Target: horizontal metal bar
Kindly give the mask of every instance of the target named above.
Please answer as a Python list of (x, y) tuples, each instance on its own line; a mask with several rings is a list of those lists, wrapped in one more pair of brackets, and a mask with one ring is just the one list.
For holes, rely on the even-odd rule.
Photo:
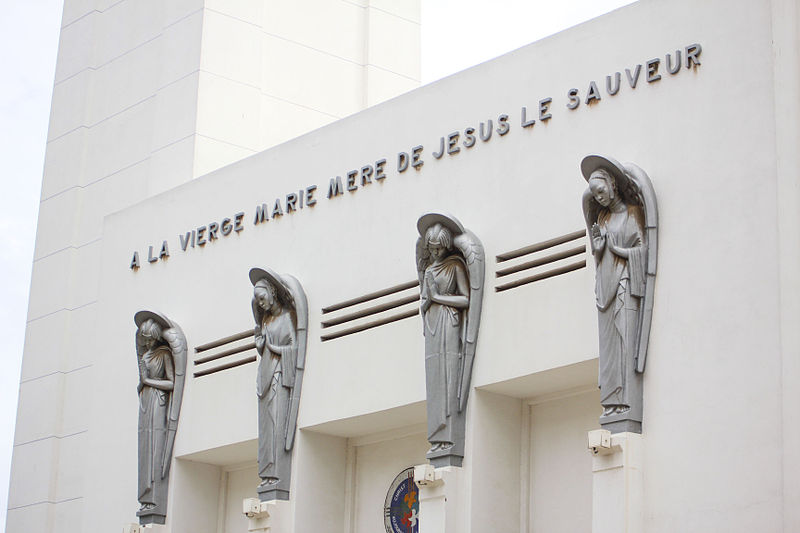
[(535, 244), (495, 256), (498, 263), (516, 258), (525, 255), (539, 251), (580, 238), (586, 235), (586, 230), (580, 230), (568, 234)]
[(221, 346), (225, 344), (246, 338), (255, 334), (253, 328), (248, 329), (248, 330), (232, 335), (195, 347), (195, 352), (197, 353)]
[(389, 302), (384, 304), (372, 307), (347, 315), (322, 322), (322, 328), (326, 328), (338, 325), (347, 322), (399, 307), (406, 304), (419, 300), (420, 296), (417, 294)]
[(229, 362), (219, 366), (207, 369), (204, 369), (193, 373), (194, 378), (196, 378), (208, 375), (222, 371), (228, 369), (240, 366), (253, 362), (257, 360), (256, 356), (253, 356), (246, 359), (235, 361)]
[(393, 322), (419, 315), (419, 309), (414, 309), (400, 313), (378, 320), (370, 322), (334, 333), (328, 335), (324, 335), (319, 338), (324, 342), (380, 326)]
[(412, 281), (377, 291), (349, 300), (323, 308), (322, 313), (324, 314), (362, 303), (371, 300), (418, 286), (420, 281), (414, 280)]
[(544, 272), (495, 287), (495, 292), (500, 292), (527, 284), (563, 274), (586, 267), (586, 261), (582, 259), (582, 261), (566, 265), (562, 267)]
[(496, 271), (496, 277), (501, 277), (518, 272), (547, 264), (566, 258), (578, 255), (586, 252), (586, 246), (582, 244), (582, 246), (571, 248), (567, 250), (548, 256)]
[[(255, 348), (255, 343), (254, 341), (245, 345), (233, 348), (220, 352), (196, 359), (194, 362), (194, 365), (201, 364), (239, 353)], [(252, 331), (250, 335), (253, 335)]]

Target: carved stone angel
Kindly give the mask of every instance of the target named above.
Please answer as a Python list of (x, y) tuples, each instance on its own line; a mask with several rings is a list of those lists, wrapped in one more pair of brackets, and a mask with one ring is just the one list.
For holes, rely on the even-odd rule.
[(255, 323), (255, 344), (260, 357), (256, 385), (258, 401), (258, 471), (262, 481), (257, 490), (261, 501), (289, 499), (292, 451), (295, 435), (305, 362), (308, 324), (308, 306), (306, 296), (299, 282), (290, 275), (279, 275), (268, 269), (252, 268), (249, 274), (254, 290), (251, 304)]
[(138, 311), (133, 318), (137, 326), (136, 339), (136, 349), (139, 372), (138, 464), (138, 497), (141, 507), (137, 513), (141, 524), (164, 524), (166, 517), (170, 466), (184, 388), (187, 353), (187, 343), (183, 332), (177, 324), (157, 312), (149, 311)]
[(422, 215), (417, 225), (420, 236), (416, 246), (417, 267), (421, 290), (421, 313), (424, 326), (428, 440), (431, 446), (427, 456), (433, 466), (461, 466), (464, 453), (466, 410), (481, 313), (485, 266), (483, 246), (477, 237), (452, 216), (435, 213)]
[(608, 157), (589, 155), (581, 162), (581, 171), (589, 186), (583, 195), (583, 208), (592, 250), (596, 263), (596, 304), (598, 311), (599, 335), (599, 384), (603, 409), (600, 421), (602, 427), (613, 432), (631, 431), (641, 433), (642, 411), (642, 375), (645, 367), (653, 305), (657, 252), (657, 233), (658, 217), (655, 193), (649, 178), (643, 170), (630, 163), (622, 164)]

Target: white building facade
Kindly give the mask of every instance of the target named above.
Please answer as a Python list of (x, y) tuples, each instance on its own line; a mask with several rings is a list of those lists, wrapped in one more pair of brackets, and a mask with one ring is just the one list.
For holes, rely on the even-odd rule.
[[(639, 2), (473, 68), (353, 114), (416, 85), (419, 9), (416, 3), (340, 2), (277, 3), (267, 8), (260, 2), (137, 3), (127, 0), (103, 6), (66, 1), (37, 239), (9, 501), (7, 531), (114, 531), (136, 520), (137, 374), (133, 314), (142, 309), (157, 309), (182, 326), (190, 346), (186, 385), (174, 451), (166, 532), (235, 532), (254, 526), (242, 513), (242, 499), (255, 497), (257, 431), (250, 267), (265, 267), (297, 277), (309, 298), (309, 339), (289, 502), (273, 517), (272, 532), (382, 532), (384, 498), (392, 480), (402, 469), (426, 463), (424, 347), (415, 264), (416, 220), (426, 212), (450, 212), (482, 240), (486, 254), (485, 294), (467, 417), (464, 467), (444, 473), (445, 486), (422, 487), (419, 529), (426, 532), (800, 531), (800, 465), (792, 449), (800, 434), (800, 303), (800, 195), (797, 178), (800, 167), (800, 12), (794, 0)], [(642, 435), (622, 442), (619, 465), (587, 451), (587, 432), (598, 429), (597, 332), (593, 266), (581, 211), (581, 158), (594, 152), (637, 164), (650, 175), (659, 201), (659, 259), (644, 396)], [(330, 9), (328, 24), (309, 28), (302, 11)]]

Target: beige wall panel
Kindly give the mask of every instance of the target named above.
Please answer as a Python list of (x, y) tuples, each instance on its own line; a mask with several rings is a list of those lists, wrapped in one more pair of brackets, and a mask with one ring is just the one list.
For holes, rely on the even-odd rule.
[(203, 25), (201, 63), (200, 68), (204, 71), (253, 87), (259, 87), (262, 81), (262, 44), (263, 32), (258, 26), (230, 16), (218, 13), (212, 9), (205, 10)]
[(408, 77), (391, 72), (373, 65), (365, 66), (367, 101), (367, 105), (372, 106), (380, 103), (412, 90), (419, 86), (419, 81), (410, 79)]
[(256, 488), (260, 482), (257, 465), (234, 470), (227, 472), (227, 482), (225, 488), (225, 494), (226, 498), (225, 509), (224, 528), (221, 533), (234, 533), (247, 530), (248, 524), (248, 519), (242, 512), (242, 503), (244, 499), (249, 498), (257, 497)]
[[(199, 12), (203, 9), (204, 4), (204, 0), (174, 0), (163, 4), (163, 25), (167, 27)], [(199, 45), (199, 41), (184, 42), (184, 46)]]
[[(88, 130), (86, 152), (86, 167), (81, 180), (82, 185), (87, 185), (106, 177), (119, 170), (140, 162), (148, 157), (152, 146), (154, 136), (159, 135), (161, 141), (166, 133), (159, 130), (154, 131), (155, 113), (162, 111), (155, 98), (150, 98), (109, 118), (98, 123)], [(178, 124), (173, 128), (180, 128)], [(184, 122), (189, 120), (184, 117)]]
[(96, 8), (96, 0), (66, 0), (63, 7), (61, 28), (67, 26), (73, 23), (78, 19), (85, 16), (91, 12)]
[(152, 71), (154, 67), (159, 64), (162, 52), (161, 37), (157, 37), (106, 63), (93, 70), (92, 87), (85, 125), (92, 128), (102, 121), (112, 117), (152, 96), (158, 88), (158, 80)]
[[(519, 492), (521, 475), (520, 450), (523, 409), (522, 400), (477, 390), (470, 398), (467, 433), (469, 434), (466, 451), (469, 455), (465, 469), (472, 481), (471, 488), (464, 496), (463, 506), (472, 510), (464, 515), (464, 519), (469, 521), (470, 531), (520, 531), (520, 499)], [(490, 513), (485, 512), (487, 508), (492, 509)]]
[[(262, 91), (277, 98), (341, 117), (356, 111), (362, 107), (363, 69), (360, 64), (334, 56), (282, 39), (267, 34), (264, 39), (264, 69), (265, 75)], [(320, 84), (327, 86), (325, 91), (319, 91)]]
[(24, 445), (31, 442), (56, 436), (61, 436), (60, 429), (61, 424), (60, 417), (62, 411), (60, 403), (57, 399), (63, 394), (64, 384), (64, 374), (55, 373), (20, 384), (16, 427), (14, 438), (14, 445)]
[(193, 134), (184, 139), (154, 150), (145, 164), (149, 166), (147, 181), (147, 197), (164, 192), (195, 177), (193, 173), (195, 152), (195, 147), (197, 136)]
[[(201, 0), (185, 0), (187, 6), (178, 12), (182, 15), (173, 21), (165, 14), (165, 25), (158, 40), (161, 51), (159, 55), (157, 85), (159, 89), (196, 71), (200, 68), (200, 55), (204, 17)], [(168, 2), (165, 8), (168, 12), (176, 2)], [(183, 14), (184, 9), (187, 13)]]
[(528, 504), (530, 532), (571, 533), (577, 531), (590, 531), (592, 527), (592, 457), (586, 446), (586, 436), (589, 430), (598, 429), (599, 396), (597, 392), (591, 391), (565, 398), (548, 401), (530, 406), (530, 500)]
[(185, 139), (197, 132), (198, 120), (198, 89), (201, 73), (197, 72), (179, 79), (161, 88), (152, 100), (154, 116), (150, 117), (152, 122), (142, 126), (151, 128), (138, 132), (141, 136), (150, 141), (148, 148), (154, 150)]
[(198, 134), (250, 150), (258, 149), (259, 136), (261, 92), (258, 88), (221, 77), (216, 74), (201, 72), (199, 82), (198, 108), (196, 129)]
[(87, 531), (84, 527), (84, 517), (85, 507), (82, 498), (77, 498), (72, 500), (60, 502), (53, 506), (52, 512), (53, 516), (53, 533), (71, 533), (77, 531)]
[[(363, 64), (365, 59), (363, 50), (365, 35), (364, 30), (365, 16), (363, 8), (346, 1), (310, 0), (279, 0), (271, 3), (269, 12), (265, 12), (263, 28), (268, 36), (297, 44), (304, 48), (347, 61)], [(308, 13), (314, 13), (314, 17), (309, 17)], [(307, 66), (313, 70), (313, 64)]]
[(82, 178), (85, 167), (85, 155), (88, 132), (87, 128), (80, 128), (49, 142), (48, 141), (44, 164), (44, 174), (42, 185), (41, 198), (44, 200), (62, 192), (81, 183)]
[(62, 370), (62, 360), (66, 358), (67, 351), (64, 347), (70, 334), (70, 312), (63, 311), (55, 313), (34, 321), (27, 323), (25, 341), (25, 356), (22, 361), (20, 381), (23, 382)]
[(294, 523), (295, 531), (323, 531), (328, 530), (343, 531), (346, 505), (346, 469), (347, 439), (308, 431), (298, 431), (293, 461), (292, 497), (294, 508)]
[(64, 191), (41, 202), (39, 210), (40, 214), (37, 229), (41, 231), (40, 236), (37, 240), (34, 255), (34, 261), (38, 261), (45, 257), (76, 245), (75, 236), (75, 222), (72, 217), (80, 211), (82, 189), (76, 187)]
[(86, 114), (92, 109), (88, 102), (91, 98), (95, 72), (89, 68), (80, 71), (74, 75), (59, 82), (54, 85), (51, 106), (51, 113), (47, 136), (48, 141), (58, 138), (80, 127), (84, 127), (92, 121)]
[(59, 435), (71, 435), (86, 431), (91, 424), (90, 411), (87, 407), (93, 398), (92, 389), (93, 384), (91, 380), (92, 374), (89, 368), (81, 368), (63, 374), (63, 403), (60, 407), (60, 424), (58, 429)]
[(102, 238), (103, 224), (103, 219), (108, 213), (117, 211), (146, 199), (149, 173), (151, 167), (146, 160), (121, 170), (80, 190), (80, 209), (73, 214), (75, 221), (75, 246), (83, 246), (95, 240)]
[[(93, 456), (87, 448), (87, 436), (85, 432), (68, 436), (58, 439), (59, 456), (57, 469), (55, 473), (56, 477), (54, 485), (54, 491), (55, 501), (60, 502), (82, 498), (84, 491), (86, 464)], [(64, 505), (62, 502), (57, 505)]]
[(28, 316), (28, 321), (41, 318), (45, 315), (58, 311), (71, 308), (70, 303), (70, 292), (63, 290), (64, 281), (71, 278), (72, 273), (73, 257), (79, 252), (74, 249), (68, 249), (38, 260), (34, 263), (32, 271), (32, 289), (29, 297)]
[(28, 323), (25, 344), (26, 356), (23, 361), (21, 382), (25, 382), (55, 373), (64, 373), (83, 368), (91, 364), (95, 358), (92, 339), (88, 334), (96, 325), (95, 304), (70, 311), (58, 311)]
[[(173, 531), (183, 531), (195, 533), (218, 533), (217, 527), (219, 510), (218, 499), (220, 492), (222, 469), (218, 466), (195, 462), (178, 460), (173, 462), (173, 477), (170, 486), (170, 495), (168, 505), (168, 521)], [(197, 504), (203, 502), (201, 506)]]
[(96, 30), (93, 43), (95, 67), (100, 67), (114, 59), (155, 38), (162, 32), (163, 6), (165, 2), (158, 0), (98, 0), (98, 7), (102, 12), (97, 16)]
[(328, 113), (311, 109), (305, 106), (285, 101), (263, 93), (261, 99), (260, 147), (266, 147), (275, 146), (307, 132), (316, 129), (337, 119)]
[(420, 63), (419, 59), (421, 52), (420, 34), (421, 29), (419, 24), (391, 15), (380, 9), (368, 9), (368, 23), (369, 27), (368, 40), (368, 52), (367, 63), (416, 80), (420, 80)]
[(44, 503), (43, 504), (27, 506), (15, 508), (8, 508), (5, 533), (28, 533), (31, 531), (47, 531), (51, 528), (53, 511), (53, 505)]
[(362, 0), (362, 3), (366, 5), (368, 4), (370, 8), (383, 11), (418, 24), (421, 23), (421, 6), (419, 0)]
[(195, 136), (195, 154), (193, 176), (200, 176), (237, 161), (254, 154), (256, 151), (219, 140), (200, 135)]
[[(205, 8), (218, 13), (227, 15), (238, 20), (245, 21), (253, 24), (260, 25), (265, 12), (267, 11), (266, 7), (273, 7), (262, 0), (205, 0)], [(271, 5), (276, 2), (270, 2)]]
[(53, 480), (57, 466), (58, 438), (49, 438), (14, 447), (14, 459), (11, 470), (8, 507), (10, 510), (23, 506), (27, 506), (52, 501), (53, 493)]
[(59, 41), (59, 48), (56, 65), (55, 76), (55, 83), (59, 83), (83, 70), (95, 66), (94, 47), (96, 36), (96, 21), (99, 14), (94, 11), (62, 28)]

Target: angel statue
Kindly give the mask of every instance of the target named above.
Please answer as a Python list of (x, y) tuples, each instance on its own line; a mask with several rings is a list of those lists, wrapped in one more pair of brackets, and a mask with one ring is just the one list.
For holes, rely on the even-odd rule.
[(136, 313), (134, 319), (136, 326), (136, 349), (139, 372), (139, 382), (137, 388), (139, 399), (138, 438), (138, 500), (141, 506), (137, 514), (140, 524), (164, 524), (166, 519), (169, 475), (173, 449), (184, 387), (187, 356), (187, 343), (184, 333), (177, 324), (157, 312), (143, 310)]
[(417, 267), (421, 290), (421, 311), (424, 327), (428, 441), (432, 445), (426, 456), (433, 466), (461, 466), (464, 453), (466, 410), (481, 313), (485, 266), (484, 252), (480, 240), (452, 216), (435, 213), (428, 213), (419, 218), (417, 225), (419, 236), (416, 247)]
[(260, 356), (256, 384), (258, 403), (258, 470), (261, 482), (257, 490), (261, 501), (289, 500), (292, 455), (305, 362), (308, 324), (308, 306), (306, 296), (298, 280), (289, 275), (279, 275), (268, 269), (252, 268), (249, 275), (253, 288), (252, 309), (255, 321), (255, 345)]
[(642, 384), (652, 316), (657, 253), (657, 231), (658, 219), (656, 197), (650, 179), (642, 169), (631, 163), (621, 164), (612, 158), (590, 154), (581, 161), (581, 171), (589, 186), (583, 194), (583, 209), (596, 266), (596, 301), (599, 329), (599, 385), (603, 410), (600, 421), (602, 427), (615, 433), (626, 431), (641, 433), (643, 393)]

